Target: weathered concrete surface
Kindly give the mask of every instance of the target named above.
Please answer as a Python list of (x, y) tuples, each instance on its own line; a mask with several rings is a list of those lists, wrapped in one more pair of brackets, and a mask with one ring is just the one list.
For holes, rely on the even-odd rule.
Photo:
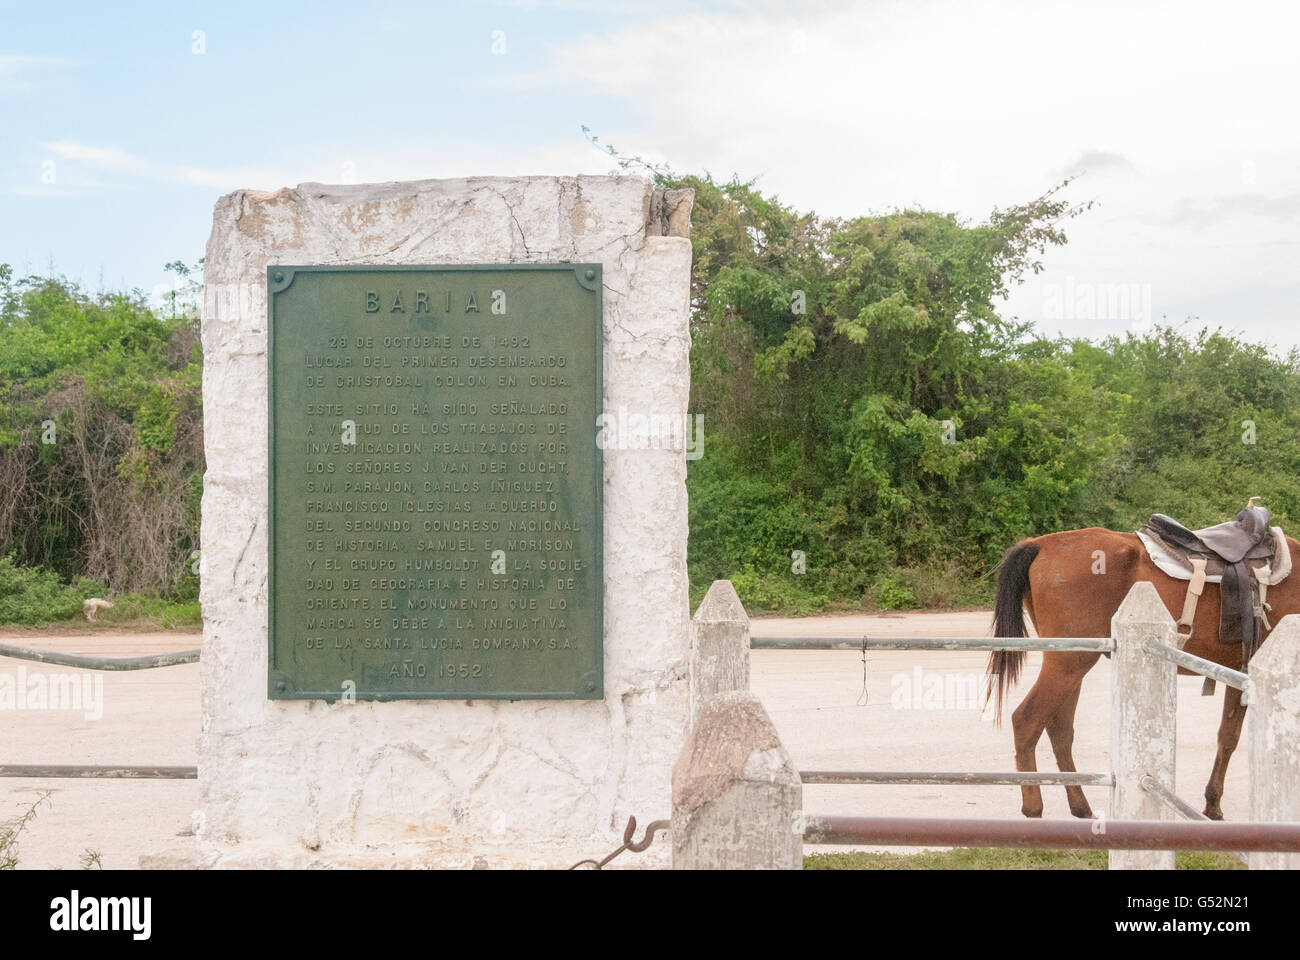
[(568, 863), (616, 847), (629, 814), (646, 821), (668, 815), (670, 766), (684, 737), (688, 705), (685, 457), (680, 449), (604, 451), (605, 699), (598, 702), (415, 702), (339, 704), (265, 699), (267, 613), (267, 392), (265, 268), (269, 264), (433, 264), (570, 261), (601, 262), (604, 269), (605, 409), (683, 418), (688, 399), (690, 239), (678, 234), (689, 198), (657, 199), (650, 183), (634, 177), (469, 179), (336, 187), (309, 183), (271, 193), (240, 191), (218, 200), (207, 250), (203, 323), (206, 468), (203, 502), (202, 599), (205, 617), (198, 845), (205, 864), (288, 866), (386, 862), (446, 866), (541, 866)]
[(716, 580), (711, 586), (692, 619), (690, 671), (690, 697), (692, 722), (697, 715), (702, 704), (718, 693), (729, 691), (748, 691), (750, 670), (749, 619), (732, 583), (727, 580)]
[(647, 225), (647, 236), (689, 236), (690, 214), (695, 192), (690, 189), (674, 189), (668, 190), (656, 188), (653, 192), (649, 219)]
[[(1141, 649), (1147, 638), (1177, 649), (1175, 624), (1154, 586), (1146, 581), (1135, 583), (1112, 618), (1112, 634), (1116, 639), (1116, 649), (1112, 656), (1112, 761), (1115, 779), (1109, 813), (1110, 818), (1125, 820), (1159, 820), (1173, 817), (1158, 798), (1140, 787), (1142, 777), (1149, 774), (1172, 789), (1176, 772), (1177, 667)], [(1110, 850), (1109, 858), (1110, 869), (1175, 869), (1174, 851)]]
[[(1279, 622), (1259, 651), (1252, 657), (1247, 671), (1250, 678), (1250, 705), (1247, 713), (1252, 774), (1251, 819), (1264, 822), (1281, 821), (1300, 822), (1300, 616), (1288, 615)], [(1300, 853), (1255, 853), (1248, 856), (1250, 869), (1300, 869)]]
[(802, 788), (799, 776), (759, 698), (745, 691), (731, 691), (715, 695), (703, 704), (673, 772), (672, 857), (673, 869), (802, 869)]

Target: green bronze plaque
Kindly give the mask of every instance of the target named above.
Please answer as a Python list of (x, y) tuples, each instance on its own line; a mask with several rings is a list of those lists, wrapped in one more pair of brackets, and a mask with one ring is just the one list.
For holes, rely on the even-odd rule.
[(268, 268), (268, 338), (270, 405), (269, 697), (273, 699), (598, 699), (603, 697), (602, 456), (595, 427), (602, 408), (602, 272), (599, 263), (453, 266), (272, 266)]

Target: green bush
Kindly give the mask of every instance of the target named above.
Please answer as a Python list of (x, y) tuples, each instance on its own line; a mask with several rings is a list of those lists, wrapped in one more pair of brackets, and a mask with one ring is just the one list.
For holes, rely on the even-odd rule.
[(991, 573), (981, 576), (974, 570), (952, 561), (942, 563), (934, 562), (906, 569), (895, 571), (896, 576), (912, 590), (918, 608), (934, 609), (992, 605), (995, 582)]
[(903, 571), (891, 570), (881, 578), (872, 589), (870, 594), (872, 602), (881, 609), (889, 610), (912, 609), (919, 606), (915, 590)]
[(62, 582), (52, 570), (18, 566), (11, 557), (0, 558), (0, 624), (34, 625), (71, 619), (81, 614), (83, 601), (88, 598), (105, 595), (105, 586), (100, 582), (78, 577), (70, 584)]
[[(89, 597), (108, 597), (104, 583), (77, 577), (71, 585), (62, 582), (52, 570), (17, 565), (11, 557), (0, 558), (0, 625), (35, 625), (83, 619), (82, 602)], [(113, 598), (113, 607), (100, 609), (95, 621), (105, 625), (154, 622), (164, 629), (200, 626), (202, 622), (198, 599), (172, 599), (133, 593)]]
[(777, 611), (796, 616), (804, 616), (824, 608), (830, 602), (830, 598), (809, 588), (801, 576), (787, 572), (784, 576), (767, 572), (760, 572), (751, 567), (745, 567), (730, 578), (747, 612), (758, 613)]

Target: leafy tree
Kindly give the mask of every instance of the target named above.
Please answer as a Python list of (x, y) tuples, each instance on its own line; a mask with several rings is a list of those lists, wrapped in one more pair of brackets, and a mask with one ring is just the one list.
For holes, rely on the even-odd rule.
[[(1041, 269), (1044, 250), (1065, 242), (1065, 224), (1089, 208), (1063, 199), (1068, 180), (1028, 203), (994, 211), (980, 224), (921, 209), (842, 220), (798, 212), (747, 182), (656, 171), (661, 186), (693, 188), (692, 411), (704, 415), (708, 455), (689, 469), (692, 527), (689, 556), (695, 596), (716, 576), (740, 576), (756, 596), (850, 600), (934, 594), (932, 570), (983, 583), (1005, 549), (1021, 537), (1096, 523), (1132, 530), (1152, 511), (1167, 510), (1205, 524), (1231, 514), (1252, 494), (1268, 495), (1283, 516), (1293, 505), (1285, 480), (1296, 468), (1296, 361), (1208, 330), (1191, 339), (1168, 328), (1101, 342), (1044, 339), (997, 307), (1012, 285)], [(1245, 420), (1256, 422), (1260, 440), (1252, 446), (1238, 438)], [(807, 575), (791, 572), (790, 553), (805, 551)]]
[(172, 303), (173, 317), (156, 316), (139, 292), (92, 296), (63, 278), (28, 277), (16, 281), (6, 265), (0, 268), (0, 490), (0, 556), (10, 552), (24, 565), (52, 568), (68, 582), (81, 575), (104, 581), (114, 591), (141, 590), (178, 595), (192, 594), (196, 583), (185, 562), (197, 541), (203, 462), (201, 423), (201, 366), (195, 309), (181, 300)]

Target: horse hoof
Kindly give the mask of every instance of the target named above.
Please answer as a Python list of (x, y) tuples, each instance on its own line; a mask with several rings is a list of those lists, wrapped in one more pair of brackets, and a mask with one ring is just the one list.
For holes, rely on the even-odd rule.
[(1022, 807), (1021, 813), (1028, 818), (1042, 818), (1042, 808), (1038, 808), (1037, 810), (1032, 810), (1028, 808)]
[(1071, 810), (1071, 813), (1074, 817), (1082, 819), (1095, 819), (1093, 814), (1090, 808), (1085, 808), (1081, 810)]
[(1203, 814), (1210, 820), (1221, 821), (1224, 819), (1221, 808), (1216, 805), (1212, 806), (1207, 804)]

